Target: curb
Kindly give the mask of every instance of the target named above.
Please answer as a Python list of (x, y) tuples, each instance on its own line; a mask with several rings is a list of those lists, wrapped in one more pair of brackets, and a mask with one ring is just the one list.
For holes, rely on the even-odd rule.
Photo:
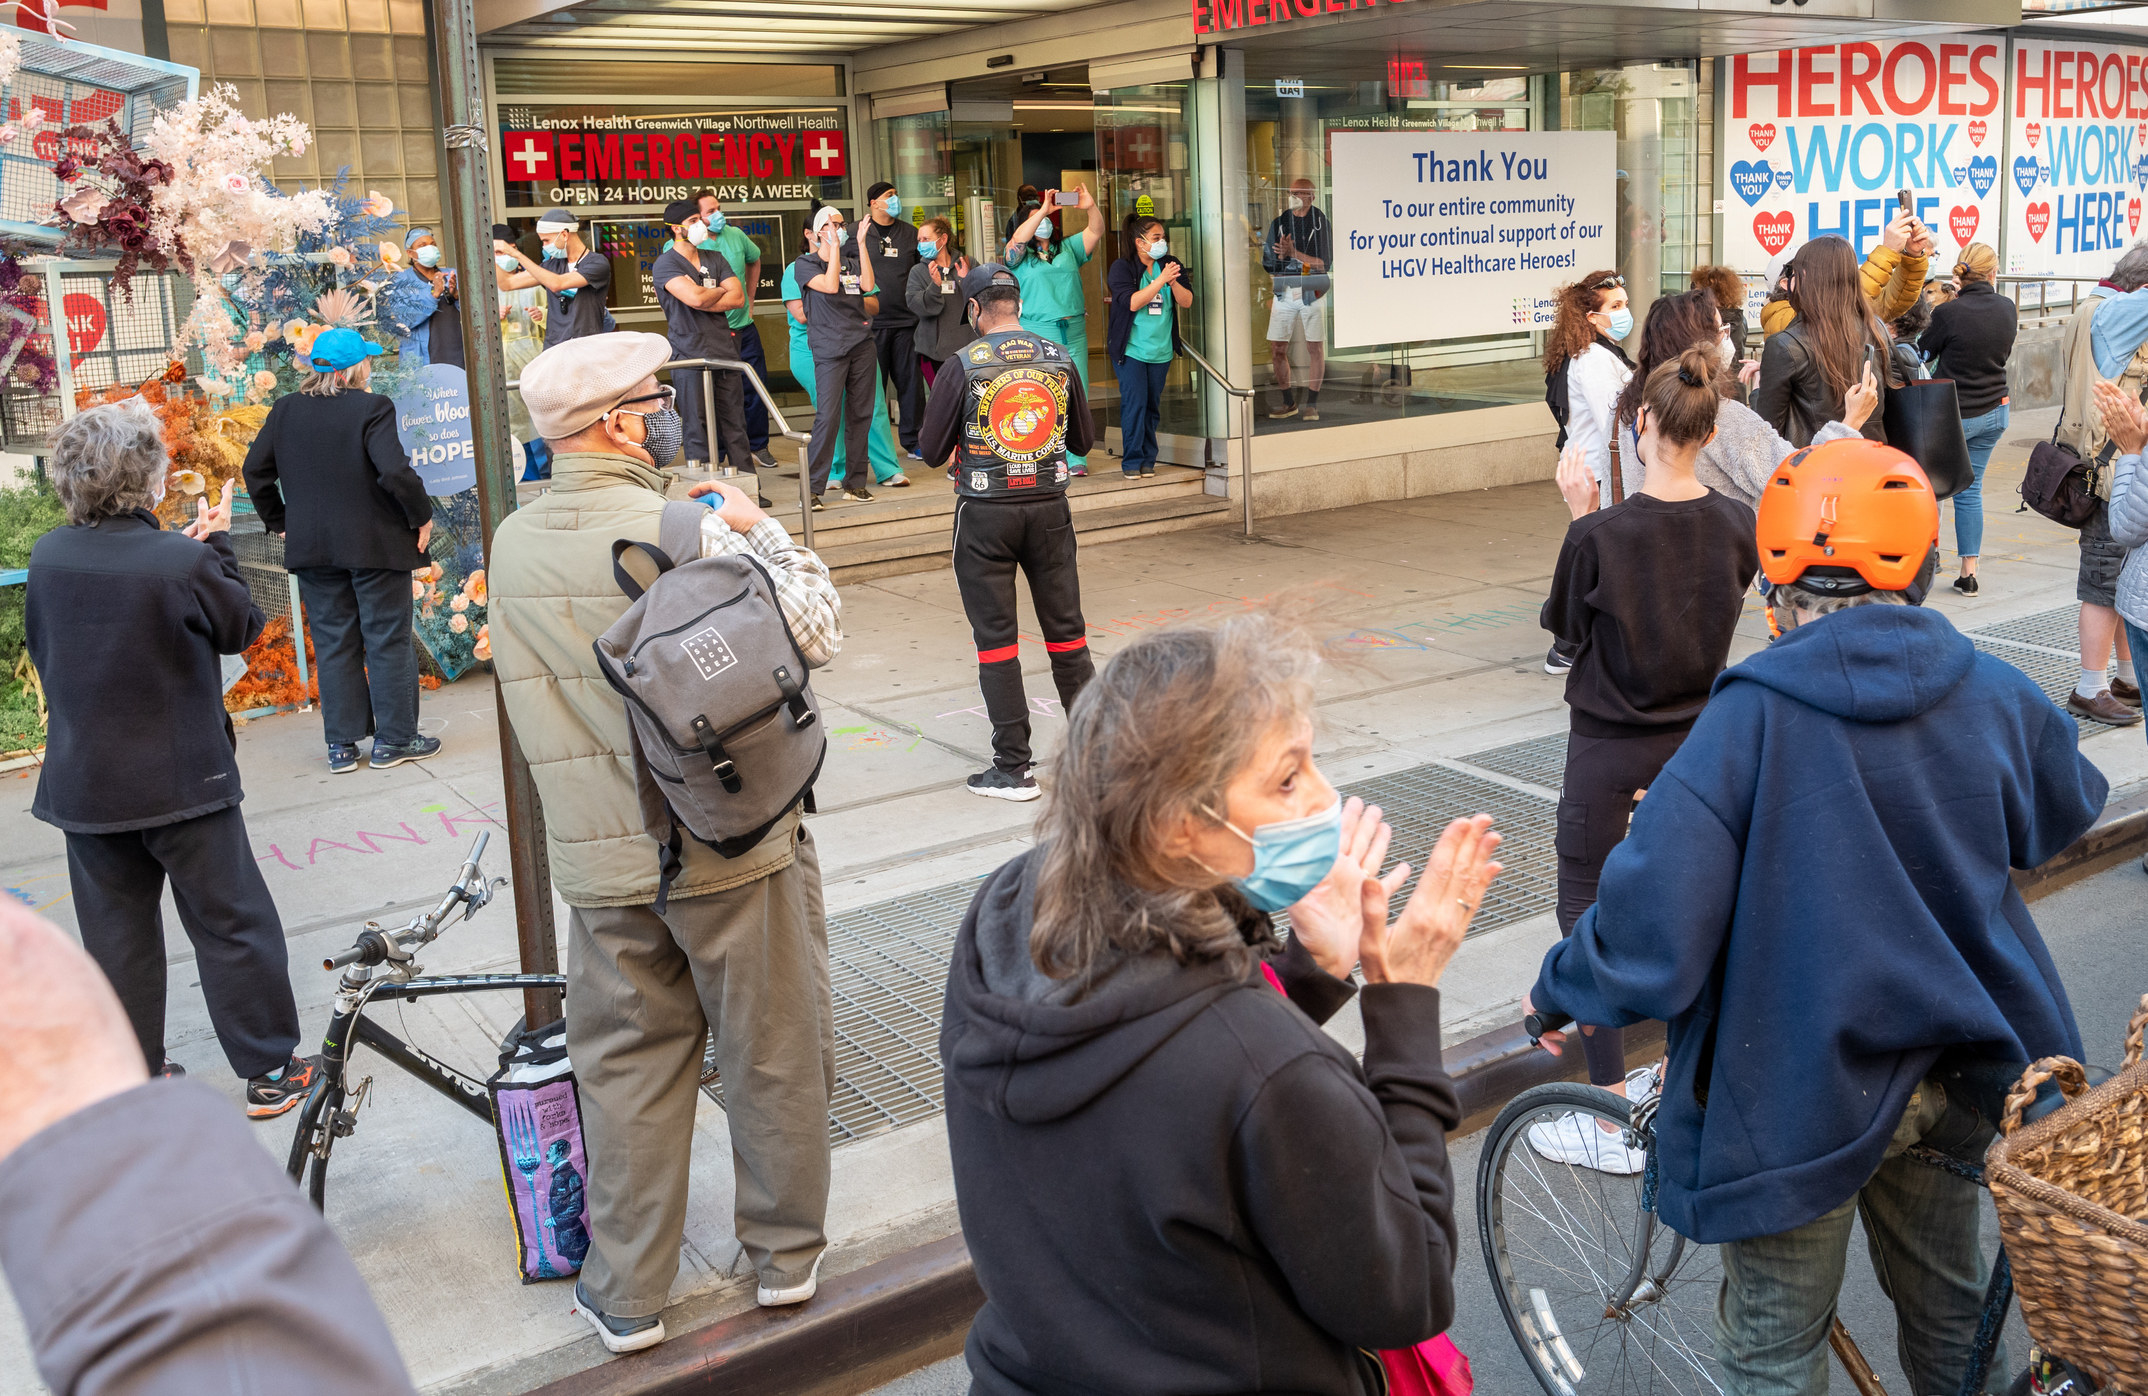
[[(686, 1396), (720, 1391), (730, 1396), (853, 1396), (961, 1350), (969, 1324), (983, 1300), (965, 1242), (959, 1234), (905, 1251), (824, 1283), (814, 1304), (802, 1309), (750, 1311), (681, 1335), (647, 1352), (610, 1361), (536, 1389), (529, 1396)], [(1533, 1086), (1587, 1076), (1579, 1050), (1555, 1058), (1531, 1046), (1519, 1022), (1454, 1043), (1442, 1055), (1460, 1098), (1464, 1118), (1450, 1138), (1465, 1136), (1487, 1127), (1509, 1100)], [(2011, 874), (2023, 897), (2034, 900), (2148, 851), (2148, 790), (2107, 807), (2091, 830), (2043, 865)], [(1664, 1043), (1664, 1024), (1650, 1021), (1624, 1030), (1629, 1066), (1656, 1059)]]

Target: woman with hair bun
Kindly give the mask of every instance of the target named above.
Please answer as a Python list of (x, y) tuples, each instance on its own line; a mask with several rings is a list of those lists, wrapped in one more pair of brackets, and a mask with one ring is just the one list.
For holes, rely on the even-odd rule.
[(1963, 595), (1978, 593), (1977, 568), (1984, 524), (1981, 483), (1993, 449), (2003, 435), (2010, 419), (2007, 367), (2019, 324), (2014, 300), (1995, 292), (1996, 252), (1981, 242), (1965, 246), (1953, 270), (1960, 283), (1959, 294), (1935, 310), (1920, 343), (1936, 378), (1953, 378), (1974, 477), (1971, 484), (1951, 498), (1960, 568), (1953, 585)]
[[(1627, 435), (1645, 468), (1639, 490), (1611, 508), (1598, 509), (1599, 489), (1578, 446), (1570, 444), (1560, 462), (1557, 481), (1574, 517), (1558, 559), (1541, 623), (1577, 653), (1566, 687), (1571, 732), (1557, 818), (1558, 923), (1565, 936), (1595, 898), (1598, 876), (1611, 850), (1622, 840), (1637, 799), (1685, 739), (1726, 662), (1746, 591), (1759, 567), (1753, 509), (1709, 488), (1696, 477), (1696, 458), (1717, 432), (1721, 360), (1713, 347), (1696, 345), (1654, 368), (1640, 384), (1635, 433)], [(1544, 1158), (1615, 1174), (1638, 1174), (1646, 1156), (1583, 1116), (1572, 1115), (1532, 1127), (1529, 1143)], [(1617, 1028), (1584, 1025), (1583, 1044), (1591, 1083), (1622, 1093), (1630, 1092), (1621, 1034)], [(1653, 1076), (1631, 1082), (1635, 1094), (1654, 1090)]]

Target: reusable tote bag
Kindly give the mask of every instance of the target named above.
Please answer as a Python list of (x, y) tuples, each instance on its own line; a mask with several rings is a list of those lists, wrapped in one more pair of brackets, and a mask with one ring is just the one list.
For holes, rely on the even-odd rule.
[(519, 1271), (524, 1284), (569, 1276), (579, 1271), (590, 1246), (586, 1197), (587, 1162), (579, 1114), (578, 1089), (566, 1054), (564, 1021), (529, 1030), (519, 1022), (503, 1042), (499, 1069), (487, 1082), (500, 1147), (503, 1181), (515, 1229)]

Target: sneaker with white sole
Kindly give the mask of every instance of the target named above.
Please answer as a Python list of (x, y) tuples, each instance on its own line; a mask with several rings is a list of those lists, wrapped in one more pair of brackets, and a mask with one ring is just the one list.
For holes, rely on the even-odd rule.
[(1555, 643), (1547, 653), (1544, 664), (1545, 673), (1555, 676), (1562, 676), (1570, 672), (1573, 666), (1573, 656), (1563, 652)]
[(1637, 1107), (1644, 1101), (1658, 1094), (1661, 1086), (1656, 1067), (1652, 1065), (1638, 1068), (1628, 1074), (1625, 1080), (1625, 1088), (1627, 1099)]
[(1551, 1161), (1615, 1175), (1634, 1175), (1643, 1171), (1646, 1161), (1645, 1151), (1627, 1146), (1623, 1131), (1608, 1133), (1600, 1128), (1595, 1117), (1577, 1112), (1531, 1126), (1526, 1135), (1532, 1150)]
[(757, 1303), (763, 1307), (777, 1307), (800, 1304), (812, 1299), (817, 1292), (817, 1274), (824, 1252), (817, 1256), (806, 1278), (798, 1284), (772, 1287), (764, 1281), (757, 1288)]
[(1021, 802), (1034, 800), (1040, 797), (1041, 791), (1034, 777), (1026, 772), (1010, 772), (995, 766), (968, 778), (967, 787), (971, 793), (987, 797)]
[(606, 1349), (615, 1354), (647, 1349), (665, 1341), (667, 1335), (660, 1316), (629, 1319), (610, 1316), (597, 1308), (587, 1295), (581, 1282), (577, 1281), (574, 1287), (573, 1311), (591, 1324)]

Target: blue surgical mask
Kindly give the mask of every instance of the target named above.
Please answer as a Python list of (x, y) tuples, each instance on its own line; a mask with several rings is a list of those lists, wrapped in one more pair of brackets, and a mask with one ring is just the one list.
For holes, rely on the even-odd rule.
[(1269, 913), (1279, 912), (1305, 897), (1324, 879), (1339, 857), (1341, 802), (1339, 797), (1326, 809), (1309, 816), (1259, 825), (1249, 835), (1227, 821), (1220, 821), (1254, 847), (1255, 864), (1251, 874), (1233, 880), (1252, 905)]
[(887, 213), (892, 216), (899, 216), (901, 209), (900, 195), (892, 192), (885, 197), (883, 205)]
[(1622, 341), (1630, 335), (1634, 326), (1634, 319), (1629, 309), (1622, 308), (1608, 313), (1610, 323), (1609, 334), (1614, 341)]
[(1167, 240), (1159, 238), (1149, 244), (1148, 251), (1152, 260), (1160, 260), (1168, 256), (1169, 248)]
[(496, 255), (495, 262), (501, 271), (511, 273), (517, 271), (521, 265), (518, 259), (504, 255)]
[(929, 239), (921, 239), (917, 244), (917, 253), (920, 258), (926, 260), (934, 260), (938, 254), (938, 248), (937, 243)]
[(1045, 218), (1038, 223), (1034, 236), (1035, 240), (1040, 243), (1049, 241), (1053, 235), (1054, 227), (1051, 219)]
[(416, 250), (413, 255), (418, 264), (427, 268), (437, 267), (442, 259), (441, 249), (436, 245), (427, 245)]
[(708, 215), (704, 221), (711, 234), (721, 233), (727, 226), (727, 217), (720, 209)]
[(546, 243), (543, 247), (543, 259), (549, 261), (567, 259), (567, 249), (562, 245)]

